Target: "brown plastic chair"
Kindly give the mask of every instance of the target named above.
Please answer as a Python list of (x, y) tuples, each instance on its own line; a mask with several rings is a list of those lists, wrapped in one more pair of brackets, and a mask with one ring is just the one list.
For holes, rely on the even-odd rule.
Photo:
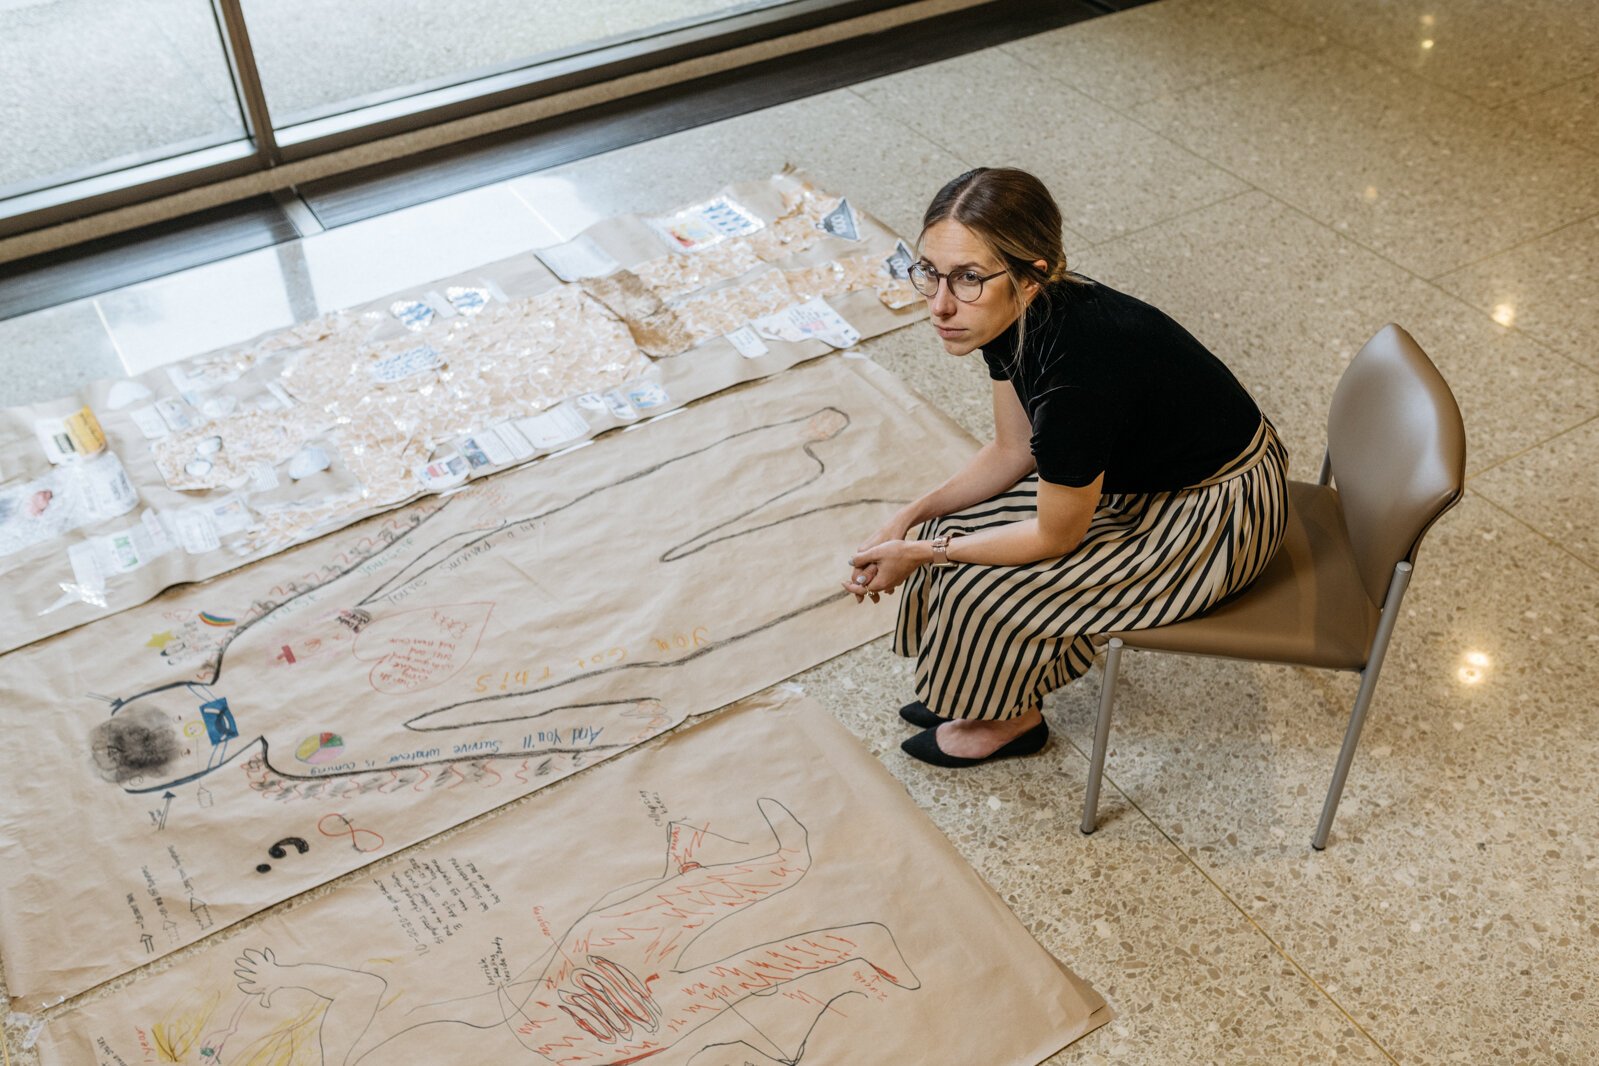
[(1328, 445), (1317, 484), (1289, 481), (1289, 512), (1284, 542), (1264, 573), (1242, 593), (1198, 617), (1162, 627), (1108, 634), (1102, 690), (1081, 829), (1093, 833), (1121, 655), (1123, 647), (1356, 671), (1362, 680), (1312, 845), (1324, 848), (1422, 537), (1432, 524), (1463, 496), (1465, 454), (1464, 427), (1456, 400), (1439, 372), (1408, 333), (1391, 323), (1378, 332), (1351, 361), (1334, 392), (1328, 422)]

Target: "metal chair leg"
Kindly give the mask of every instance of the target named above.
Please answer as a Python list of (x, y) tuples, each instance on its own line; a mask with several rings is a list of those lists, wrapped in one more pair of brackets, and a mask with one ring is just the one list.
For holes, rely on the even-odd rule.
[(1105, 659), (1100, 708), (1098, 714), (1085, 796), (1083, 819), (1080, 827), (1081, 833), (1090, 834), (1097, 828), (1097, 808), (1119, 669), (1119, 663), (1123, 647), (1123, 640), (1112, 637), (1108, 643)]
[(1366, 667), (1362, 672), (1362, 680), (1317, 828), (1311, 842), (1314, 850), (1324, 850), (1369, 707), (1412, 569), (1411, 563), (1401, 562), (1395, 568)]

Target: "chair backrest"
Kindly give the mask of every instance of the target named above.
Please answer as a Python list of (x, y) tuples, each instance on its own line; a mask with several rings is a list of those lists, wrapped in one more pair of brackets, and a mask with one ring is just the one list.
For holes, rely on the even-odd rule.
[(1438, 370), (1407, 331), (1389, 323), (1354, 356), (1334, 391), (1328, 421), (1328, 456), (1364, 588), (1375, 604), (1382, 605), (1396, 564), (1412, 560), (1427, 529), (1463, 492), (1466, 448), (1463, 421), (1455, 398)]

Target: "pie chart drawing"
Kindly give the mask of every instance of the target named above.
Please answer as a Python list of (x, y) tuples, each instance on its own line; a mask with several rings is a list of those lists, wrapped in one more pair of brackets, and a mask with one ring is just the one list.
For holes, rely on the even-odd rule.
[(336, 761), (343, 755), (344, 742), (339, 735), (329, 732), (323, 732), (306, 737), (296, 749), (295, 756), (301, 762), (312, 764), (321, 764)]

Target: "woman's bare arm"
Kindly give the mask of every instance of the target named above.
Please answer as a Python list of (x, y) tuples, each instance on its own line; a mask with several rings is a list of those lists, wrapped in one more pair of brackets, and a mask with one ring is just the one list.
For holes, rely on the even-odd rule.
[[(853, 573), (844, 587), (857, 595), (892, 591), (919, 566), (934, 561), (930, 540), (904, 541), (904, 533), (920, 521), (967, 507), (998, 494), (1035, 467), (1030, 447), (1031, 425), (1010, 382), (995, 382), (996, 437), (948, 481), (900, 511), (875, 541), (866, 545), (852, 558)], [(1104, 474), (1085, 486), (1073, 487), (1038, 481), (1037, 516), (953, 539), (946, 552), (951, 561), (992, 565), (1021, 565), (1067, 554), (1081, 543), (1098, 505)]]

